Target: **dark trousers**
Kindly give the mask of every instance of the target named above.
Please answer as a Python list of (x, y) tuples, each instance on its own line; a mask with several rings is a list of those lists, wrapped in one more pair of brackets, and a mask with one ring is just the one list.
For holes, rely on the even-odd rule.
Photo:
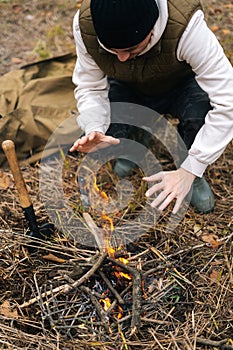
[[(190, 148), (198, 131), (204, 123), (205, 117), (208, 111), (212, 108), (207, 93), (202, 90), (197, 83), (194, 77), (190, 77), (185, 83), (179, 86), (174, 90), (166, 94), (159, 97), (153, 97), (144, 95), (129, 88), (123, 83), (112, 79), (109, 79), (110, 86), (109, 95), (110, 102), (127, 102), (144, 106), (149, 108), (161, 114), (169, 114), (173, 117), (179, 119), (178, 131), (188, 150)], [(129, 138), (131, 133), (133, 132), (133, 128), (127, 128), (127, 130), (122, 126), (119, 131), (119, 127), (110, 126), (107, 134), (117, 137), (121, 137), (124, 132), (124, 137)]]

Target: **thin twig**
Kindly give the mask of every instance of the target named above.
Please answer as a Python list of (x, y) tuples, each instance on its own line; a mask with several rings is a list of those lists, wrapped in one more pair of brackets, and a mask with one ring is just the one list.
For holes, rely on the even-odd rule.
[(176, 325), (180, 323), (178, 322), (172, 322), (161, 320), (159, 320), (151, 318), (142, 317), (141, 320), (142, 321), (146, 323), (151, 323), (162, 325)]
[(201, 337), (197, 337), (196, 340), (196, 342), (200, 344), (209, 346), (213, 347), (217, 347), (221, 349), (222, 350), (233, 350), (233, 346), (231, 345), (227, 345), (228, 339), (221, 340), (219, 341), (214, 341), (209, 339), (205, 339)]
[(124, 301), (120, 295), (114, 288), (109, 280), (102, 271), (99, 270), (98, 273), (103, 280), (105, 282), (109, 289), (116, 298), (120, 304), (124, 304)]
[(158, 271), (165, 268), (168, 269), (166, 268), (172, 267), (173, 264), (171, 263), (163, 263), (161, 264), (160, 264), (156, 267), (146, 271), (146, 272), (143, 273), (143, 277), (145, 280), (146, 276), (147, 276), (151, 274), (153, 274)]

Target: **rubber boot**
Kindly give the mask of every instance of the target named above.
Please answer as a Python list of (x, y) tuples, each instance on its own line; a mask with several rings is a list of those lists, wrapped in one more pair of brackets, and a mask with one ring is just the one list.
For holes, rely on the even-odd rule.
[(132, 175), (133, 171), (139, 167), (133, 162), (129, 160), (121, 158), (118, 158), (116, 161), (115, 165), (113, 170), (116, 175), (122, 178)]
[(207, 213), (211, 212), (214, 208), (215, 203), (214, 198), (214, 196), (210, 187), (208, 183), (205, 179), (204, 177), (200, 178), (196, 178), (193, 183), (193, 188), (192, 195), (190, 203), (194, 208), (197, 212)]
[[(120, 158), (119, 157), (116, 161), (115, 165), (113, 170), (116, 175), (123, 178), (127, 176), (132, 175), (134, 170), (138, 168), (138, 166), (132, 161), (126, 159)], [(143, 145), (147, 148), (150, 146), (153, 140), (151, 129), (150, 131), (148, 127), (145, 126), (141, 126), (143, 127), (136, 129), (138, 130), (134, 130), (132, 135), (131, 136), (133, 140), (142, 144)], [(143, 153), (141, 156), (142, 160), (144, 156), (144, 154)], [(140, 159), (140, 155), (137, 155), (139, 158)]]

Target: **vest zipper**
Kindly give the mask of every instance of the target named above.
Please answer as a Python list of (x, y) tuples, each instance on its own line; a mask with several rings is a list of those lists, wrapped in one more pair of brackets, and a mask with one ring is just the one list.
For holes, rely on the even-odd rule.
[(133, 73), (134, 71), (135, 66), (135, 62), (136, 58), (134, 58), (130, 60), (130, 72)]

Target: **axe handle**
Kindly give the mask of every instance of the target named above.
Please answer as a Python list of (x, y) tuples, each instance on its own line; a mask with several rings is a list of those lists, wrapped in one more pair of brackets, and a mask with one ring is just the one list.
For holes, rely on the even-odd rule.
[(7, 140), (3, 141), (2, 146), (4, 152), (7, 158), (9, 165), (14, 178), (16, 188), (17, 188), (20, 204), (23, 209), (30, 207), (32, 204), (31, 200), (28, 193), (24, 179), (21, 172), (16, 154), (14, 142), (11, 140)]

